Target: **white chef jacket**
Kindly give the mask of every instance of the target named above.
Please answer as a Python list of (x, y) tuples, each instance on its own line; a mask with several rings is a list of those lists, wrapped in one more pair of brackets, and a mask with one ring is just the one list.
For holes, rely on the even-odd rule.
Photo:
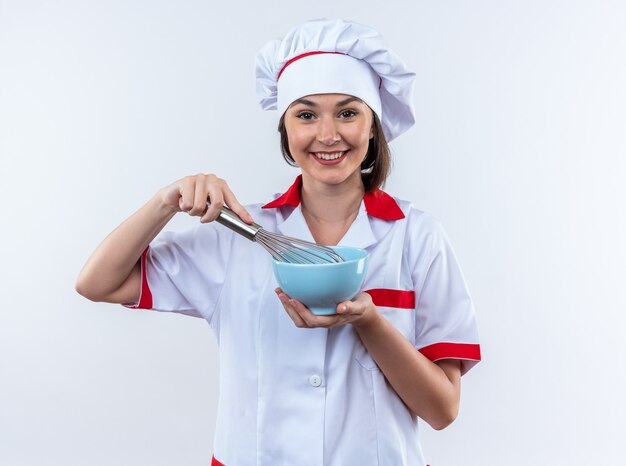
[[(213, 464), (229, 466), (314, 466), (425, 465), (418, 439), (418, 420), (406, 407), (368, 353), (351, 324), (332, 328), (303, 329), (295, 327), (274, 292), (277, 284), (272, 271), (271, 256), (260, 246), (214, 222), (182, 232), (162, 232), (142, 255), (142, 291), (139, 303), (130, 307), (177, 312), (206, 319), (215, 333), (219, 346), (220, 386)], [(381, 313), (421, 352), (433, 361), (446, 358), (461, 359), (463, 374), (481, 359), (477, 328), (472, 301), (451, 246), (438, 220), (379, 190), (364, 197), (359, 214), (339, 244), (367, 249), (370, 263), (362, 290), (369, 292)], [(269, 231), (313, 241), (300, 208), (300, 176), (288, 190), (268, 204), (246, 206), (255, 221)]]

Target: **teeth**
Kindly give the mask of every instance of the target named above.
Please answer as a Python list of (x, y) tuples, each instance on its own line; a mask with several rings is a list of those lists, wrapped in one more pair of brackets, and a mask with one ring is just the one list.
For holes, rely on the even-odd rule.
[(314, 153), (315, 156), (320, 159), (327, 160), (332, 160), (340, 158), (345, 152), (346, 151), (340, 151), (342, 152), (330, 153)]

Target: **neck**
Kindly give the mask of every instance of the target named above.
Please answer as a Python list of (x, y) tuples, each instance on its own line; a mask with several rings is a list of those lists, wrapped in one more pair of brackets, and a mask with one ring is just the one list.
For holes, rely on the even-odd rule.
[(351, 224), (358, 213), (364, 194), (364, 187), (359, 172), (355, 172), (355, 176), (341, 184), (333, 185), (323, 184), (307, 178), (303, 175), (303, 182), (301, 190), (301, 206), (303, 213), (308, 220), (312, 220), (319, 224)]

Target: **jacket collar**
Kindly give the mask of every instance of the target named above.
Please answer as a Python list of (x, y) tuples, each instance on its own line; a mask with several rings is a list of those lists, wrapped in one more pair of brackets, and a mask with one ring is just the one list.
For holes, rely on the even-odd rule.
[[(348, 246), (362, 248), (364, 249), (378, 241), (370, 223), (370, 219), (365, 209), (363, 201), (359, 208), (359, 212), (356, 218), (339, 242), (337, 246)], [(291, 211), (283, 218), (281, 211), (277, 212), (279, 219), (276, 226), (279, 233), (288, 237), (297, 238), (307, 241), (315, 242), (309, 229), (301, 210), (301, 205), (287, 211)], [(389, 228), (392, 226), (387, 224)]]
[[(373, 217), (389, 221), (403, 219), (404, 215), (402, 211), (394, 199), (382, 190), (378, 189), (374, 191), (365, 193), (363, 198), (363, 202), (367, 215)], [(276, 208), (286, 206), (298, 207), (300, 204), (300, 188), (302, 184), (302, 176), (299, 175), (289, 189), (276, 199), (262, 206), (262, 208)]]

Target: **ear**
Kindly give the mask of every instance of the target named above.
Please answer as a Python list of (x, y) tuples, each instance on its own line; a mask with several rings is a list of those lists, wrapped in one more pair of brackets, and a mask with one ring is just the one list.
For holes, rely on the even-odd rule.
[(370, 140), (373, 139), (374, 135), (374, 129), (373, 125), (370, 129), (370, 136), (369, 138)]

